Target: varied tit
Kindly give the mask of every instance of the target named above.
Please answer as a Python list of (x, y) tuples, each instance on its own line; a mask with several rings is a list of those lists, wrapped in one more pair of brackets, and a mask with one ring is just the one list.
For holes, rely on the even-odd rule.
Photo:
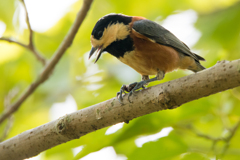
[[(91, 36), (91, 40), (92, 48), (89, 55), (89, 59), (96, 51), (97, 56), (95, 63), (97, 62), (104, 50), (114, 56), (122, 62), (131, 67), (142, 75), (142, 81), (133, 83), (129, 85), (123, 85), (117, 95), (121, 103), (123, 99), (123, 94), (125, 91), (129, 92), (128, 99), (135, 90), (142, 88), (150, 82), (163, 79), (165, 74), (179, 68), (180, 69), (187, 69), (196, 72), (206, 69), (198, 61), (204, 61), (205, 59), (190, 51), (189, 47), (169, 31), (160, 25), (143, 17), (129, 16), (121, 14), (109, 14), (98, 20), (98, 21), (93, 29)], [(149, 79), (149, 75), (156, 75), (156, 78)]]

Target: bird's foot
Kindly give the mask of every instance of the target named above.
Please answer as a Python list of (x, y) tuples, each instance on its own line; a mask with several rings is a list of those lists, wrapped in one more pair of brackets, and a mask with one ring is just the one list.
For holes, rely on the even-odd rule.
[(122, 85), (122, 86), (119, 92), (117, 92), (117, 97), (120, 103), (124, 102), (123, 101), (123, 93), (125, 96), (126, 92), (125, 91), (127, 90), (127, 86), (126, 85)]
[(163, 79), (165, 74), (164, 71), (162, 71), (158, 69), (157, 70), (158, 72), (156, 77), (151, 79), (149, 79), (148, 75), (143, 75), (142, 77), (142, 81), (138, 82), (135, 82), (131, 84), (127, 85), (123, 85), (120, 90), (117, 94), (117, 97), (120, 103), (124, 102), (123, 101), (123, 93), (125, 96), (126, 92), (125, 91), (129, 92), (128, 99), (130, 103), (132, 103), (129, 98), (130, 98), (131, 95), (137, 90), (142, 88), (145, 89), (145, 84), (146, 86), (149, 82), (153, 82), (154, 81)]
[(117, 92), (117, 97), (120, 103), (124, 102), (123, 101), (123, 96), (127, 93), (125, 91), (129, 92), (136, 86), (137, 82), (134, 82), (134, 83), (127, 85), (122, 85), (122, 86), (119, 92)]
[(146, 89), (145, 85), (149, 84), (148, 83), (147, 81), (142, 81), (138, 82), (131, 83), (135, 85), (134, 86), (131, 90), (130, 92), (129, 90), (128, 100), (131, 104), (132, 102), (130, 100), (130, 96), (137, 90), (142, 88), (145, 89)]
[(149, 82), (145, 81), (140, 81), (142, 82), (135, 82), (128, 85), (123, 85), (120, 90), (117, 94), (118, 99), (121, 104), (123, 101), (123, 97), (126, 93), (125, 91), (129, 92), (128, 99), (130, 103), (132, 103), (129, 98), (130, 98), (131, 95), (137, 90), (142, 88), (145, 89), (145, 88), (144, 84), (145, 85)]

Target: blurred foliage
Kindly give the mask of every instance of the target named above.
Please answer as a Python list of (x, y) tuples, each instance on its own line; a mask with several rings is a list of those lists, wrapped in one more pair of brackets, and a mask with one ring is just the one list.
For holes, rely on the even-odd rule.
[[(191, 9), (199, 15), (195, 26), (201, 33), (201, 37), (193, 49), (199, 49), (199, 53), (208, 61), (202, 64), (208, 68), (214, 65), (218, 61), (240, 59), (240, 2), (236, 0), (160, 0), (143, 1), (131, 0), (114, 1), (108, 0), (99, 0), (94, 2), (92, 7), (86, 19), (80, 29), (71, 47), (63, 57), (52, 74), (49, 80), (42, 85), (28, 98), (14, 115), (14, 124), (7, 138), (13, 137), (24, 131), (49, 122), (49, 110), (54, 103), (63, 101), (70, 94), (74, 97), (79, 109), (107, 100), (115, 96), (122, 84), (140, 80), (140, 76), (108, 54), (104, 54), (97, 65), (87, 60), (87, 52), (91, 49), (90, 38), (91, 30), (98, 19), (111, 12), (142, 16), (152, 20), (162, 21), (170, 15)], [(202, 134), (216, 138), (231, 135), (230, 129), (240, 120), (240, 87), (197, 100), (186, 104), (176, 109), (157, 112), (134, 119), (113, 134), (105, 135), (107, 128), (102, 129), (72, 141), (47, 150), (41, 158), (45, 160), (54, 160), (77, 159), (108, 146), (113, 146), (117, 154), (123, 154), (130, 160), (160, 159), (173, 160), (207, 160), (220, 158), (227, 160), (237, 160), (240, 156), (240, 128), (230, 140), (228, 148), (222, 157), (221, 156), (225, 146), (224, 141), (219, 141), (213, 146), (213, 141), (197, 135), (194, 131), (196, 130)], [(29, 51), (14, 44), (0, 41), (0, 102), (3, 102), (5, 97), (11, 89), (17, 88), (22, 92), (36, 77), (40, 73), (42, 66)], [(37, 48), (44, 56), (50, 58), (68, 31), (73, 22), (82, 2), (78, 0), (61, 19), (50, 29), (42, 33), (35, 32), (34, 41)], [(18, 26), (14, 26), (13, 19), (18, 3), (13, 0), (0, 0), (0, 21), (4, 22), (7, 26), (3, 36), (12, 37), (24, 43), (28, 42), (28, 29), (21, 32), (17, 31)], [(145, 143), (141, 148), (136, 146), (135, 140), (141, 136), (153, 134), (166, 127), (172, 127), (173, 131), (167, 136), (152, 142)], [(162, 83), (190, 74), (182, 70), (167, 74)], [(74, 159), (72, 149), (79, 146), (84, 146)], [(6, 121), (0, 128), (0, 134), (5, 129)], [(0, 103), (0, 114), (4, 109), (3, 103)], [(191, 130), (186, 126), (192, 126), (195, 130)]]

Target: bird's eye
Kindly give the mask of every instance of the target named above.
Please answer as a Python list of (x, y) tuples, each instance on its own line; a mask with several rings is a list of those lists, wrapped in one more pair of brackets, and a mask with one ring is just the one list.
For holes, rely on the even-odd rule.
[(102, 37), (103, 33), (104, 32), (100, 31), (97, 33), (97, 35), (99, 38)]

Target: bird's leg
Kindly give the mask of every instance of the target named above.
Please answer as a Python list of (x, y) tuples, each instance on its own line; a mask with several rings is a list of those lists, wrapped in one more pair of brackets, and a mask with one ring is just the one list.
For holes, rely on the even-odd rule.
[(121, 104), (123, 100), (123, 94), (126, 94), (125, 91), (129, 92), (129, 94), (128, 98), (129, 102), (131, 102), (129, 98), (134, 92), (135, 91), (141, 88), (144, 88), (145, 90), (145, 85), (146, 85), (151, 82), (158, 80), (162, 80), (164, 77), (165, 73), (162, 71), (158, 70), (157, 74), (155, 78), (149, 79), (150, 78), (146, 75), (143, 75), (142, 77), (142, 81), (138, 82), (135, 82), (128, 85), (123, 85), (120, 90), (121, 91), (117, 93), (117, 96)]
[[(117, 96), (120, 102), (121, 104), (123, 100), (123, 93), (125, 96), (126, 92), (124, 91), (130, 92), (137, 84), (137, 82), (133, 82), (135, 83), (132, 83), (128, 85), (122, 85), (122, 86), (119, 92), (117, 92)], [(142, 81), (149, 80), (149, 76), (147, 75), (142, 75)], [(144, 86), (141, 88), (146, 88)], [(148, 85), (148, 83), (144, 84), (147, 85)]]
[[(165, 73), (162, 71), (158, 69), (156, 70), (158, 71), (156, 77), (151, 79), (150, 80), (148, 76), (148, 79), (140, 81), (141, 82), (136, 82), (132, 84), (135, 84), (134, 88), (131, 89), (131, 91), (129, 91), (128, 99), (130, 103), (131, 102), (129, 98), (130, 98), (130, 97), (134, 92), (135, 91), (141, 88), (144, 88), (145, 90), (145, 86), (143, 85), (146, 85), (151, 82), (158, 80), (162, 80), (164, 77)], [(141, 78), (144, 79), (144, 77)]]
[[(142, 75), (142, 81), (149, 80), (149, 76), (147, 75)], [(146, 86), (150, 83), (148, 83), (144, 85), (146, 85)]]

